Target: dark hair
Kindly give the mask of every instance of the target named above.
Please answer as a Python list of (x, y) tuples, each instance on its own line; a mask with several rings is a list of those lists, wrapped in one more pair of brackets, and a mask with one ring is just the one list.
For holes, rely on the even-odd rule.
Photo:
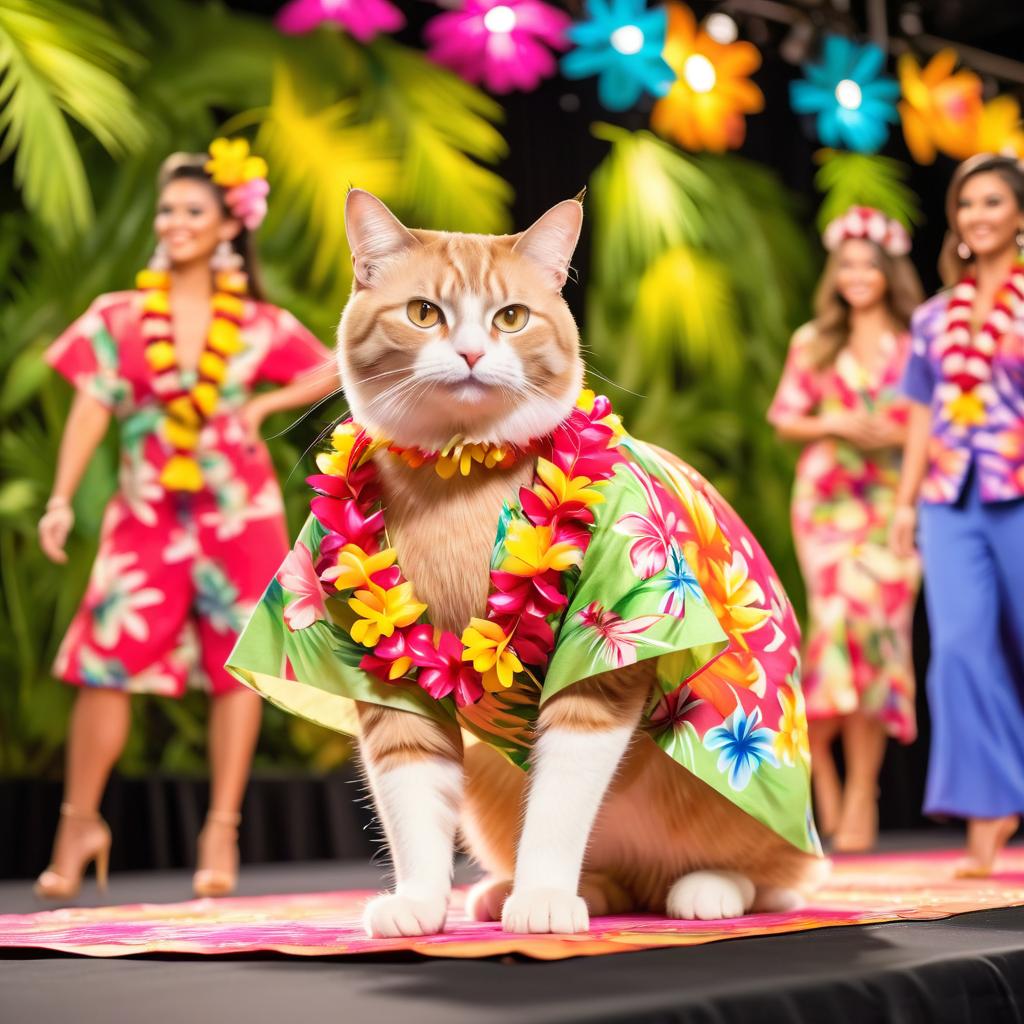
[[(157, 184), (159, 193), (172, 181), (181, 179), (198, 181), (206, 184), (216, 197), (224, 217), (233, 217), (225, 199), (225, 190), (215, 183), (205, 169), (205, 165), (209, 158), (206, 154), (176, 153), (165, 159), (158, 173)], [(243, 224), (239, 232), (231, 242), (234, 251), (242, 257), (244, 270), (248, 277), (248, 292), (254, 299), (263, 300), (264, 293), (253, 234)]]
[(948, 186), (945, 204), (948, 226), (939, 259), (939, 271), (945, 285), (949, 286), (957, 283), (973, 260), (973, 255), (964, 260), (957, 251), (961, 241), (958, 234), (956, 221), (960, 195), (966, 181), (981, 173), (994, 173), (1003, 180), (1013, 193), (1019, 210), (1024, 211), (1024, 168), (1016, 158), (992, 154), (978, 154), (962, 162), (955, 171)]

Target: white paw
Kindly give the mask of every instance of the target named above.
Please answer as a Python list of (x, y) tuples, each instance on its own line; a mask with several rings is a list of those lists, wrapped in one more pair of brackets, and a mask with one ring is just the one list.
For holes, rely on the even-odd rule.
[(553, 889), (534, 889), (523, 893), (512, 892), (505, 901), (502, 914), (502, 925), (505, 932), (520, 933), (548, 933), (571, 934), (585, 932), (589, 927), (589, 917), (585, 901), (575, 893)]
[(447, 898), (443, 895), (430, 899), (416, 899), (396, 894), (385, 894), (369, 901), (364, 909), (363, 923), (368, 936), (376, 938), (387, 938), (436, 934), (443, 931), (447, 910)]
[(472, 920), (486, 922), (501, 920), (503, 905), (512, 888), (511, 880), (488, 877), (478, 882), (469, 890), (466, 903), (466, 914)]
[(672, 918), (687, 920), (717, 920), (742, 916), (752, 905), (756, 888), (746, 877), (736, 872), (705, 870), (686, 874), (672, 886), (667, 897), (667, 915)]

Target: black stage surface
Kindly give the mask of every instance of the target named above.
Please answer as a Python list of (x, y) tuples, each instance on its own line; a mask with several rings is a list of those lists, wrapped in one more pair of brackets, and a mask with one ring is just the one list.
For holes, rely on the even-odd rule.
[[(40, 952), (15, 953), (0, 961), (0, 1020), (5, 1024), (73, 1022), (84, 1024), (202, 1024), (207, 1021), (279, 1024), (310, 1020), (343, 1024), (469, 1024), (473, 1022), (630, 1022), (716, 1024), (837, 1024), (886, 1021), (997, 1024), (1024, 1021), (1024, 908), (966, 914), (944, 921), (840, 928), (774, 937), (733, 940), (693, 948), (657, 950), (543, 963), (520, 959), (464, 961), (419, 958), (412, 956), (296, 959), (273, 954), (225, 958), (159, 956), (98, 960)], [(300, 865), (247, 867), (239, 894), (311, 891), (379, 885), (381, 872), (366, 865), (313, 863)], [(109, 902), (174, 902), (189, 898), (187, 873), (167, 872), (113, 876)], [(39, 909), (25, 882), (0, 883), (0, 914)], [(885, 849), (957, 844), (956, 835), (888, 836)], [(95, 890), (88, 886), (80, 903), (94, 902)]]

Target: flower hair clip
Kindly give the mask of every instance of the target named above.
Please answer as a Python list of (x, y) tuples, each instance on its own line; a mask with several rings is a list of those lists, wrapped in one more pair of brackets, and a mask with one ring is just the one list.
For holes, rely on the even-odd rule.
[(216, 184), (225, 190), (225, 201), (233, 216), (242, 221), (247, 229), (254, 230), (262, 223), (267, 211), (267, 197), (269, 193), (268, 172), (266, 161), (259, 156), (251, 155), (248, 142), (242, 138), (233, 139), (219, 138), (212, 142), (209, 148), (210, 158), (205, 165), (205, 170)]
[(822, 237), (825, 248), (830, 252), (836, 251), (843, 242), (849, 239), (864, 239), (877, 243), (889, 256), (898, 257), (909, 255), (911, 247), (910, 235), (901, 223), (885, 216), (880, 210), (864, 206), (853, 206), (842, 215), (834, 219), (826, 226)]

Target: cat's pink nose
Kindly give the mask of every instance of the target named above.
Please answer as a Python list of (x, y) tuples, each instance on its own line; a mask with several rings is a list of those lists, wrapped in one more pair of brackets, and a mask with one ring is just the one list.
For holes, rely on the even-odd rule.
[(468, 365), (471, 370), (482, 357), (484, 353), (480, 350), (475, 352), (466, 352), (460, 353)]

